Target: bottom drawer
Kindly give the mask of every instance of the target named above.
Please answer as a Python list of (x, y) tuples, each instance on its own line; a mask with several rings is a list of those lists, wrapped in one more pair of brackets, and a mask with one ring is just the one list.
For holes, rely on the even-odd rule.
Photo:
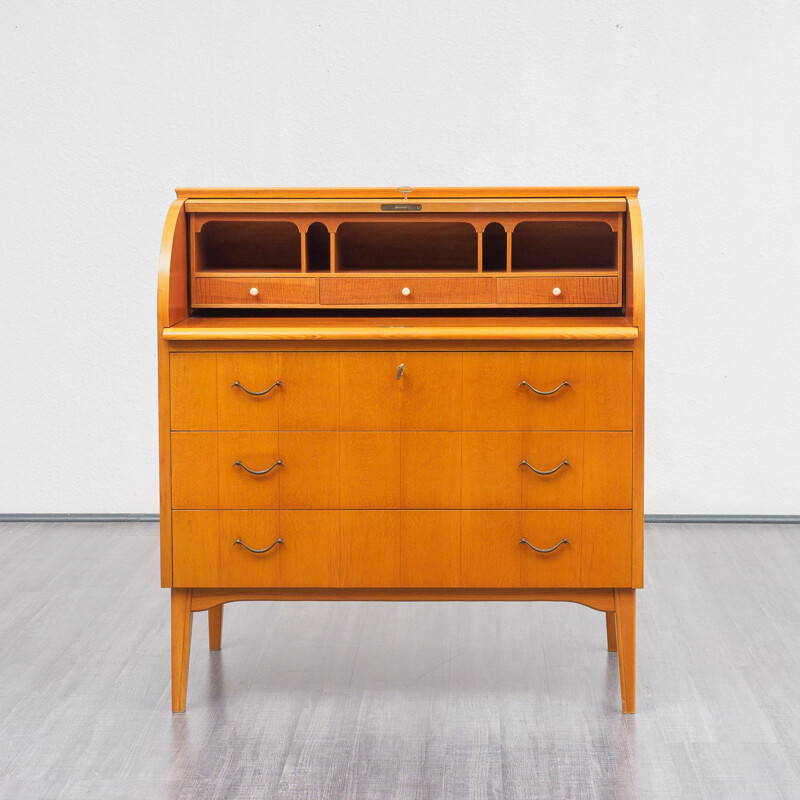
[(626, 587), (631, 585), (631, 511), (428, 510), (288, 511), (173, 511), (173, 584), (178, 587), (296, 587), (387, 588), (391, 587), (444, 588), (516, 588)]

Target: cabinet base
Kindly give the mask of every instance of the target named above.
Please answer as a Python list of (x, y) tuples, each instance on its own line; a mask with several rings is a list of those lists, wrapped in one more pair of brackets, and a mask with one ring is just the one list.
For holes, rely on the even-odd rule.
[(631, 588), (611, 589), (261, 589), (228, 589), (172, 588), (172, 712), (185, 712), (192, 620), (193, 612), (209, 610), (209, 644), (211, 650), (221, 650), (222, 610), (224, 603), (249, 600), (364, 601), (548, 601), (575, 602), (605, 613), (608, 651), (618, 653), (622, 705), (622, 713), (635, 713), (636, 590)]

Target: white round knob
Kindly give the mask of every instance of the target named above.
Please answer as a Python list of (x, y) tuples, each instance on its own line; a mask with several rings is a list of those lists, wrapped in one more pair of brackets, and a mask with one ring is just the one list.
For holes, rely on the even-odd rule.
[(562, 290), (558, 287), (554, 287), (551, 293), (555, 296), (560, 296), (562, 292)]
[(259, 292), (258, 288), (254, 287), (252, 287), (249, 291), (250, 295), (254, 297), (258, 295), (260, 293)]
[(405, 287), (401, 290), (401, 294), (406, 297), (410, 295), (411, 291), (409, 287)]

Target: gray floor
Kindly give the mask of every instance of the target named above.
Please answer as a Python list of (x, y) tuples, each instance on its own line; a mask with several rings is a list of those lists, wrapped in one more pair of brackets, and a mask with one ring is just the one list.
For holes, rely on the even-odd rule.
[(149, 523), (6, 523), (0, 527), (0, 797), (5, 798), (371, 798), (800, 798), (800, 526), (653, 525), (647, 530), (647, 589), (639, 594), (639, 668), (638, 715), (620, 715), (616, 656), (606, 653), (603, 615), (568, 604), (477, 604), (255, 603), (227, 606), (222, 653), (208, 653), (205, 613), (196, 615), (186, 715), (170, 714), (168, 592), (158, 588), (156, 525)]

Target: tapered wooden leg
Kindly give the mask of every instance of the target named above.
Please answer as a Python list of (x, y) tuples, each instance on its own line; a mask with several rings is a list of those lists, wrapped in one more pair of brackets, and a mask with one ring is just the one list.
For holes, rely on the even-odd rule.
[(209, 644), (210, 650), (215, 651), (221, 650), (222, 629), (223, 621), (223, 611), (224, 605), (220, 604), (209, 608), (208, 613), (209, 637)]
[(614, 598), (616, 621), (616, 636), (617, 640), (622, 704), (622, 713), (636, 713), (636, 598), (634, 589), (614, 589)]
[(616, 622), (616, 617), (615, 612), (611, 611), (605, 612), (606, 620), (607, 646), (609, 652), (617, 652)]
[(173, 712), (184, 712), (186, 705), (186, 696), (192, 627), (191, 595), (192, 589), (173, 589), (171, 602), (172, 618), (172, 708)]

